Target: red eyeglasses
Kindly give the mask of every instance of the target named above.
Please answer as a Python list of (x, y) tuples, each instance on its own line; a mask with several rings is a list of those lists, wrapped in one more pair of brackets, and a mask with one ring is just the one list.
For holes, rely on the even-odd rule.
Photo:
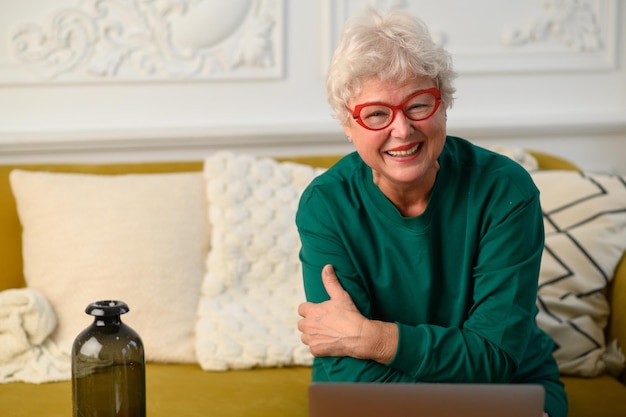
[(437, 110), (441, 103), (441, 96), (440, 91), (436, 88), (431, 88), (417, 92), (410, 96), (399, 105), (395, 106), (385, 103), (379, 102), (360, 104), (356, 106), (353, 110), (348, 109), (352, 114), (352, 116), (360, 125), (369, 130), (381, 130), (389, 126), (394, 120), (398, 111), (401, 110), (406, 117), (413, 121), (420, 121), (430, 118)]

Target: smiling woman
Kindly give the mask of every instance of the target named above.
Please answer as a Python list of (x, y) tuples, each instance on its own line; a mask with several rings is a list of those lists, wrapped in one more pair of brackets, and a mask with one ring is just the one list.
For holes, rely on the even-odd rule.
[(446, 112), (453, 100), (455, 74), (448, 54), (432, 40), (425, 25), (405, 11), (394, 10), (383, 16), (375, 12), (348, 22), (340, 38), (327, 77), (328, 100), (356, 150), (311, 182), (301, 198), (296, 218), (301, 241), (301, 258), (307, 302), (299, 306), (301, 338), (315, 357), (312, 380), (322, 382), (444, 382), (541, 384), (546, 392), (545, 410), (553, 417), (567, 416), (567, 400), (552, 353), (553, 340), (535, 325), (538, 274), (544, 239), (539, 193), (527, 171), (512, 160), (446, 134)]

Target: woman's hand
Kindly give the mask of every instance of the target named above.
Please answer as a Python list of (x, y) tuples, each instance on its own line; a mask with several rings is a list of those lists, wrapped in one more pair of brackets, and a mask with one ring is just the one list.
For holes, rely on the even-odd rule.
[(326, 265), (322, 272), (322, 279), (324, 286), (330, 297), (328, 301), (317, 304), (308, 302), (300, 305), (297, 313), (303, 317), (298, 324), (298, 329), (302, 332), (301, 341), (307, 345), (314, 356), (334, 356), (339, 357), (348, 356), (360, 359), (370, 359), (385, 364), (389, 363), (393, 359), (397, 347), (398, 335), (397, 326), (393, 323), (369, 320), (359, 312), (350, 296), (342, 287), (331, 265)]

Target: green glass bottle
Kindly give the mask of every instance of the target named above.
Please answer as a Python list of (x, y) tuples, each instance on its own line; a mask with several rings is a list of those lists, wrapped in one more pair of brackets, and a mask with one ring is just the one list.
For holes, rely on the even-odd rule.
[(121, 316), (130, 310), (124, 302), (107, 300), (90, 303), (85, 312), (95, 317), (93, 323), (78, 335), (74, 342), (72, 352), (72, 373), (73, 417), (146, 417), (145, 372), (145, 365), (143, 344), (138, 334), (132, 329), (121, 321)]

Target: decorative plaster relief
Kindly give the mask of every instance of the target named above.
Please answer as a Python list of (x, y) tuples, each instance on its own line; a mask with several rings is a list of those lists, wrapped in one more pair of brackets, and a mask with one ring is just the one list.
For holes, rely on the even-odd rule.
[(282, 20), (283, 0), (230, 0), (226, 3), (207, 0), (84, 0), (79, 6), (56, 12), (45, 25), (25, 24), (13, 31), (10, 40), (15, 59), (47, 80), (87, 82), (161, 80), (275, 78), (282, 76)]
[[(495, 2), (491, 0), (447, 0), (443, 2), (419, 0), (322, 0), (324, 55), (321, 69), (325, 73), (345, 20), (371, 6), (381, 11), (393, 7), (403, 7), (425, 20), (435, 41), (446, 48), (453, 57), (455, 69), (462, 74), (488, 74), (554, 72), (603, 71), (615, 69), (617, 63), (618, 29), (624, 22), (624, 16), (620, 12), (619, 0), (522, 0), (503, 2)], [(527, 25), (521, 27), (518, 16), (530, 16)]]
[(523, 27), (504, 32), (502, 36), (502, 41), (505, 46), (518, 47), (531, 43), (546, 42), (553, 39), (576, 51), (600, 51), (603, 47), (602, 37), (596, 12), (589, 1), (579, 0), (540, 0), (545, 13), (532, 19)]

